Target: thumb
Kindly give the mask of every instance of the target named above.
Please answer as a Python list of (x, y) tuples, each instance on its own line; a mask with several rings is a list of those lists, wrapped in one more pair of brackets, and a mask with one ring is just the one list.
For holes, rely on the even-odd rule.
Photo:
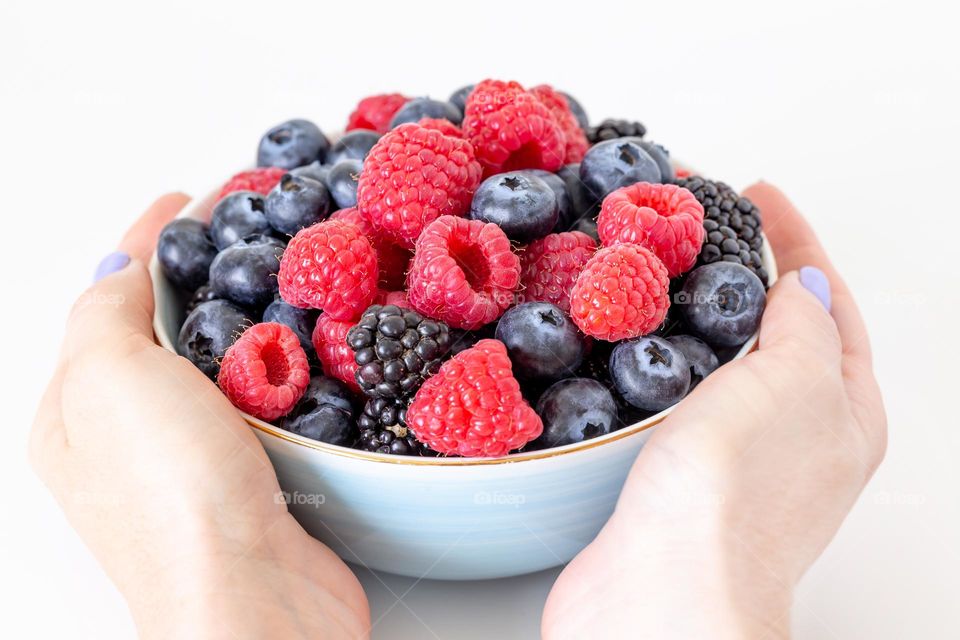
[(829, 282), (821, 270), (811, 267), (804, 267), (781, 277), (769, 292), (768, 301), (760, 327), (759, 344), (760, 354), (784, 355), (790, 357), (789, 362), (797, 358), (805, 359), (810, 358), (839, 368), (842, 346), (837, 326), (829, 312)]

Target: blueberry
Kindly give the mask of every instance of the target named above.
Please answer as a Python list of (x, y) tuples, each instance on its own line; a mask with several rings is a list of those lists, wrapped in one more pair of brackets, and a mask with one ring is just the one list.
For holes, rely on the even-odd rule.
[(312, 163), (298, 167), (290, 171), (289, 173), (296, 176), (307, 177), (322, 183), (325, 183), (330, 167), (321, 163), (319, 160)]
[(686, 358), (691, 374), (690, 391), (705, 378), (719, 367), (719, 360), (717, 354), (703, 341), (695, 337), (687, 335), (678, 335), (667, 338), (669, 342), (681, 350)]
[(500, 226), (509, 238), (522, 242), (533, 240), (550, 233), (559, 218), (557, 200), (552, 189), (544, 180), (524, 171), (518, 171), (495, 175), (488, 178), (481, 183), (474, 195), (469, 214), (469, 218), (494, 223)]
[(334, 407), (347, 413), (354, 418), (359, 409), (355, 398), (346, 384), (339, 380), (321, 375), (315, 375), (311, 379), (309, 384), (303, 395), (287, 417), (291, 418), (301, 415), (308, 414), (320, 407), (326, 405)]
[(527, 302), (511, 308), (500, 319), (495, 330), (495, 338), (503, 342), (507, 349), (516, 375), (520, 377), (555, 380), (573, 375), (582, 362), (588, 348), (588, 340), (558, 306), (544, 302)]
[(359, 175), (362, 169), (362, 162), (354, 159), (345, 159), (332, 167), (327, 176), (326, 184), (329, 191), (338, 208), (342, 209), (357, 206), (357, 192)]
[(218, 252), (210, 237), (208, 226), (199, 221), (187, 218), (180, 218), (172, 221), (165, 226), (159, 237), (157, 247), (157, 257), (164, 274), (175, 286), (188, 291), (197, 289), (206, 282), (210, 265)]
[(625, 137), (600, 142), (589, 149), (581, 162), (580, 177), (587, 188), (597, 199), (601, 199), (618, 188), (639, 182), (659, 183), (662, 179), (658, 164), (641, 145), (641, 138)]
[(376, 144), (380, 137), (377, 132), (365, 129), (355, 129), (346, 133), (333, 145), (326, 158), (326, 164), (332, 166), (345, 159), (350, 159), (362, 161), (366, 158), (371, 148)]
[(216, 299), (218, 299), (215, 293), (209, 285), (210, 284), (204, 284), (197, 288), (190, 297), (185, 306), (185, 315), (189, 315), (194, 310), (201, 304)]
[(456, 125), (460, 124), (462, 120), (462, 111), (449, 102), (435, 100), (425, 97), (411, 99), (399, 109), (393, 117), (389, 125), (391, 129), (401, 124), (418, 121), (423, 118), (446, 119)]
[(265, 214), (265, 199), (261, 194), (251, 191), (238, 191), (229, 194), (217, 202), (213, 209), (210, 227), (210, 235), (217, 249), (221, 251), (241, 239), (251, 235), (271, 233), (271, 226)]
[(310, 163), (316, 160), (323, 161), (330, 147), (329, 141), (319, 128), (312, 122), (302, 119), (293, 119), (280, 124), (272, 128), (261, 138), (257, 156), (257, 166), (272, 166), (290, 170)]
[(571, 219), (572, 215), (572, 205), (566, 187), (564, 180), (558, 175), (542, 169), (526, 169), (518, 172), (532, 175), (539, 178), (545, 182), (553, 191), (557, 201), (558, 219), (554, 230), (560, 227), (563, 221)]
[(611, 354), (609, 367), (612, 380), (616, 389), (626, 402), (635, 407), (649, 411), (661, 411), (680, 401), (688, 392), (691, 381), (690, 368), (681, 349), (662, 338), (651, 336), (646, 336), (618, 343)]
[(209, 275), (210, 285), (216, 295), (242, 306), (257, 308), (261, 308), (273, 301), (278, 291), (277, 275), (279, 271), (280, 259), (285, 245), (275, 238), (263, 235), (254, 235), (240, 240), (220, 252), (211, 264)]
[(556, 174), (564, 182), (569, 204), (567, 217), (561, 216), (558, 222), (556, 231), (567, 231), (572, 229), (578, 220), (586, 216), (596, 217), (598, 210), (598, 201), (587, 189), (580, 177), (580, 163), (574, 163), (563, 166)]
[(543, 433), (529, 446), (533, 449), (542, 449), (562, 446), (579, 442), (607, 434), (619, 427), (617, 404), (609, 390), (598, 381), (586, 378), (570, 378), (555, 383), (542, 394), (536, 406), (536, 410), (543, 423)]
[(682, 312), (690, 330), (714, 347), (730, 347), (743, 344), (758, 330), (766, 302), (766, 292), (760, 279), (748, 268), (740, 264), (722, 261), (699, 267), (687, 275), (681, 292), (674, 298), (676, 303), (682, 305)]
[(335, 406), (328, 404), (323, 404), (309, 412), (285, 417), (281, 428), (304, 437), (334, 445), (345, 446), (351, 446), (358, 439), (358, 434), (356, 424), (349, 413)]
[(585, 216), (576, 221), (569, 230), (572, 231), (579, 231), (589, 236), (599, 243), (599, 236), (596, 218), (588, 216)]
[(577, 121), (581, 129), (586, 130), (589, 126), (589, 119), (584, 109), (580, 103), (567, 92), (561, 92), (567, 100), (570, 109)]
[(669, 151), (661, 145), (651, 141), (641, 140), (638, 144), (653, 158), (661, 172), (661, 182), (667, 183), (672, 182), (675, 178), (675, 173), (669, 157)]
[(265, 201), (265, 217), (271, 227), (281, 233), (292, 236), (302, 229), (317, 223), (329, 216), (331, 209), (331, 197), (325, 185), (311, 178), (289, 174), (282, 177), (280, 182), (269, 193)]
[(207, 376), (212, 379), (216, 377), (219, 371), (221, 359), (227, 350), (245, 330), (254, 324), (248, 312), (227, 301), (218, 299), (199, 304), (187, 317), (179, 332), (177, 343), (177, 352), (188, 359)]
[(312, 334), (320, 311), (312, 309), (301, 309), (288, 304), (282, 300), (278, 299), (270, 303), (263, 312), (262, 321), (279, 323), (288, 326), (297, 335), (304, 350), (312, 361), (316, 359), (316, 353), (312, 341)]
[(474, 88), (475, 85), (471, 84), (459, 88), (448, 98), (448, 102), (453, 105), (462, 112), (464, 112), (467, 99)]

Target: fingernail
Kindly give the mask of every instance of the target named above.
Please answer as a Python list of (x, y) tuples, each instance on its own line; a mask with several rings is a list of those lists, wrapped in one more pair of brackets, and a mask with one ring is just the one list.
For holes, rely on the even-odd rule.
[(109, 275), (122, 269), (128, 265), (130, 261), (130, 256), (123, 252), (117, 251), (106, 256), (99, 264), (96, 269), (94, 277), (94, 283)]
[(828, 312), (831, 310), (831, 294), (829, 280), (823, 271), (815, 267), (809, 266), (804, 266), (799, 271), (799, 279), (801, 284), (818, 298)]

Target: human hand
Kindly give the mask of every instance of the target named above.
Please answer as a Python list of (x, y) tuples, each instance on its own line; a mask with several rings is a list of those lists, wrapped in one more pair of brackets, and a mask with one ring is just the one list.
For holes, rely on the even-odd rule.
[(32, 464), (61, 505), (69, 519), (128, 602), (142, 637), (367, 637), (370, 629), (367, 600), (353, 573), (326, 547), (308, 535), (286, 510), (274, 470), (257, 438), (216, 386), (187, 361), (154, 344), (152, 331), (153, 299), (150, 277), (145, 267), (162, 226), (188, 202), (185, 195), (169, 195), (157, 201), (129, 231), (108, 266), (122, 268), (100, 280), (81, 296), (71, 312), (58, 366), (38, 409), (31, 434), (30, 455)]
[(551, 590), (541, 625), (546, 638), (618, 637), (689, 638), (788, 637), (792, 592), (798, 580), (828, 544), (883, 457), (886, 445), (886, 419), (879, 390), (873, 375), (869, 341), (855, 302), (806, 222), (777, 188), (761, 183), (744, 192), (763, 212), (766, 233), (784, 275), (771, 290), (760, 330), (759, 351), (726, 365), (702, 382), (659, 427), (635, 462), (613, 515), (596, 539), (567, 566)]

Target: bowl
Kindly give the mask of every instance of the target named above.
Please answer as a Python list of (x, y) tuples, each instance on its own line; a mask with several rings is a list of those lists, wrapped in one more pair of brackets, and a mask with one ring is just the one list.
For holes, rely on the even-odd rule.
[[(667, 409), (642, 421), (596, 439), (552, 449), (519, 453), (499, 458), (421, 458), (371, 453), (306, 439), (242, 412), (272, 460), (291, 513), (310, 534), (324, 542), (345, 560), (372, 569), (418, 578), (472, 580), (521, 575), (567, 563), (592, 540), (612, 513), (630, 467), (654, 429), (672, 410)], [(154, 328), (158, 343), (174, 353), (186, 297), (166, 280), (155, 256), (150, 265), (156, 305)], [(215, 193), (190, 203), (180, 215), (209, 221)], [(777, 276), (773, 255), (765, 242), (763, 257), (772, 284)], [(738, 358), (754, 349), (757, 339), (755, 334), (733, 357)]]

